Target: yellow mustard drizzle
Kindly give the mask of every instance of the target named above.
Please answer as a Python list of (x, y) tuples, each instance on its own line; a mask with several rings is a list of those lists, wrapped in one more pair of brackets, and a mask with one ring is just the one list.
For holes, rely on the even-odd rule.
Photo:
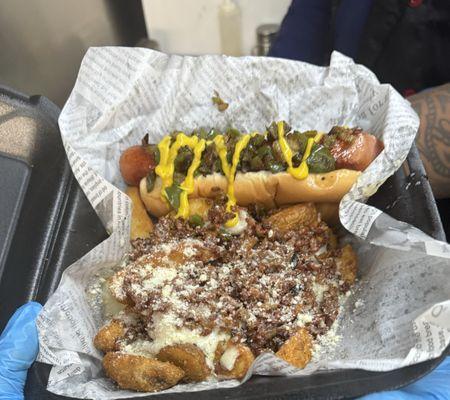
[(309, 173), (309, 169), (306, 161), (310, 154), (314, 143), (318, 143), (321, 139), (323, 135), (322, 133), (317, 133), (314, 138), (308, 138), (306, 148), (304, 153), (300, 164), (298, 167), (294, 167), (292, 161), (293, 156), (292, 151), (289, 146), (285, 138), (284, 125), (283, 121), (277, 122), (278, 138), (279, 143), (284, 159), (288, 165), (287, 172), (291, 174), (295, 178), (301, 180), (306, 179)]
[(158, 147), (160, 158), (158, 165), (155, 169), (155, 173), (161, 178), (162, 182), (162, 189), (161, 193), (163, 193), (165, 188), (171, 186), (173, 177), (173, 171), (170, 175), (168, 164), (170, 146), (171, 138), (170, 136), (166, 136), (159, 142)]
[(314, 138), (314, 142), (317, 143), (319, 143), (322, 138), (324, 134), (322, 133), (317, 133)]
[(201, 156), (204, 150), (206, 145), (206, 141), (204, 139), (200, 139), (193, 149), (194, 155), (193, 160), (187, 171), (186, 177), (179, 187), (183, 190), (180, 195), (180, 205), (176, 217), (180, 217), (184, 219), (188, 218), (189, 214), (189, 205), (188, 196), (193, 193), (194, 189), (194, 174), (201, 162)]
[(189, 210), (188, 195), (192, 193), (194, 189), (194, 174), (201, 161), (201, 156), (206, 144), (205, 139), (200, 139), (196, 136), (188, 136), (181, 132), (178, 134), (174, 143), (170, 146), (171, 137), (167, 136), (157, 145), (160, 153), (160, 161), (158, 165), (155, 169), (155, 173), (162, 179), (161, 195), (163, 199), (167, 200), (166, 189), (172, 185), (175, 166), (175, 160), (179, 150), (181, 147), (188, 146), (194, 153), (194, 158), (187, 172), (186, 177), (179, 187), (182, 189), (180, 196), (180, 206), (177, 213), (177, 217), (187, 218), (189, 215)]
[[(226, 211), (231, 212), (232, 207), (236, 205), (236, 200), (234, 190), (234, 184), (237, 166), (239, 165), (240, 156), (242, 152), (248, 144), (250, 139), (258, 133), (243, 135), (236, 144), (233, 155), (231, 168), (230, 169), (226, 158), (225, 156), (224, 160), (219, 154), (222, 164), (222, 168), (225, 172), (224, 165), (226, 161), (226, 169), (229, 173), (226, 176), (228, 180), (227, 195), (228, 201), (227, 199)], [(227, 221), (225, 224), (226, 227), (233, 227), (237, 225), (239, 221), (239, 217), (238, 213), (235, 213), (233, 218)]]
[(224, 137), (221, 135), (217, 135), (213, 140), (218, 154), (220, 159), (223, 172), (227, 179), (229, 178), (230, 172), (230, 166), (227, 159), (227, 150), (226, 146), (224, 142)]
[[(227, 195), (228, 199), (226, 207), (227, 212), (231, 212), (232, 207), (236, 205), (236, 199), (234, 189), (235, 177), (241, 154), (248, 144), (251, 138), (258, 134), (256, 133), (243, 135), (236, 144), (234, 149), (231, 166), (227, 159), (227, 149), (223, 135), (216, 135), (212, 141), (206, 141), (195, 136), (188, 136), (180, 132), (171, 146), (171, 136), (164, 137), (158, 145), (160, 160), (154, 172), (162, 179), (161, 196), (167, 201), (166, 189), (173, 185), (173, 178), (175, 167), (175, 160), (181, 147), (187, 146), (194, 152), (194, 158), (189, 167), (184, 181), (181, 183), (180, 204), (176, 217), (180, 217), (185, 219), (189, 217), (189, 195), (193, 193), (194, 189), (194, 175), (201, 162), (201, 156), (207, 145), (214, 143), (217, 152), (221, 162), (221, 166), (224, 174), (227, 179)], [(314, 138), (308, 138), (307, 145), (300, 164), (298, 167), (293, 167), (292, 161), (293, 155), (291, 150), (285, 138), (284, 126), (283, 122), (277, 122), (278, 138), (281, 150), (288, 167), (287, 171), (296, 179), (305, 179), (308, 175), (309, 171), (306, 161), (310, 154), (314, 143), (318, 143), (324, 135), (321, 133), (316, 134)], [(225, 223), (225, 227), (234, 227), (239, 221), (239, 217), (236, 212), (234, 217)]]

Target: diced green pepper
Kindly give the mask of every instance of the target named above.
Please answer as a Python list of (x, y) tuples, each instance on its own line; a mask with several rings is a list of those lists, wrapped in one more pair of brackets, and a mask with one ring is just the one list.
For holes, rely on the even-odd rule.
[(297, 132), (299, 131), (295, 131), (286, 135), (286, 140), (291, 149), (293, 153), (299, 153), (303, 154), (306, 148), (307, 144), (307, 136), (303, 133)]
[(174, 162), (175, 171), (182, 173), (186, 173), (193, 160), (193, 153), (192, 151), (189, 147), (185, 146), (181, 148), (180, 148)]
[(325, 135), (323, 139), (323, 144), (326, 148), (330, 149), (335, 144), (336, 140), (336, 135), (328, 134), (329, 135)]
[(159, 164), (160, 158), (160, 154), (157, 145), (151, 144), (153, 145), (147, 145), (145, 148), (148, 153), (153, 156), (153, 157), (155, 161), (156, 165)]
[(236, 143), (237, 143), (241, 135), (241, 133), (236, 129), (231, 128), (227, 130), (227, 131), (224, 138), (227, 150), (227, 159), (229, 163), (231, 163)]
[(240, 160), (241, 158), (241, 162), (245, 163), (249, 163), (253, 157), (253, 153), (252, 149), (248, 146), (242, 151), (241, 155)]
[(217, 158), (214, 162), (213, 167), (213, 171), (216, 172), (221, 172), (222, 170), (222, 166), (221, 162), (219, 158)]
[(298, 167), (302, 161), (303, 155), (302, 153), (298, 152), (292, 157), (292, 161), (293, 167)]
[(352, 143), (353, 142), (355, 137), (354, 133), (354, 129), (349, 128), (347, 127), (335, 126), (330, 130), (329, 135), (333, 135), (340, 139), (341, 140), (348, 143)]
[(285, 166), (282, 164), (274, 161), (269, 163), (269, 168), (272, 173), (276, 173), (281, 172), (285, 170)]
[(264, 135), (260, 134), (256, 134), (250, 141), (250, 144), (256, 148), (264, 144), (265, 139)]
[(204, 129), (206, 128), (202, 128), (198, 131), (196, 131), (192, 132), (192, 135), (195, 135), (199, 137), (200, 139), (211, 140), (221, 132), (214, 128), (213, 128), (209, 130)]
[(264, 170), (264, 163), (260, 156), (254, 156), (250, 162), (250, 169), (253, 171), (259, 171)]
[(284, 163), (285, 161), (285, 159), (280, 145), (278, 141), (274, 141), (272, 144), (272, 150), (275, 160), (279, 163)]
[(200, 139), (204, 139), (207, 140), (208, 138), (209, 133), (206, 129), (202, 128), (198, 131), (194, 131), (192, 134), (193, 137), (194, 135), (200, 138)]
[(204, 225), (204, 221), (202, 217), (200, 215), (196, 214), (190, 216), (189, 221), (190, 224), (195, 227), (198, 226), (202, 226)]
[(226, 131), (226, 136), (229, 140), (232, 139), (238, 139), (241, 135), (240, 131), (234, 128), (231, 128)]
[(172, 186), (166, 188), (165, 190), (167, 198), (167, 199), (174, 210), (178, 211), (178, 209), (180, 205), (180, 195), (182, 191), (182, 190), (178, 185), (174, 183)]
[(267, 155), (272, 155), (272, 150), (270, 146), (271, 145), (265, 145), (261, 146), (257, 151), (257, 155), (262, 158), (263, 157)]
[(229, 104), (227, 103), (222, 99), (217, 91), (214, 91), (214, 97), (213, 95), (212, 100), (213, 104), (215, 104), (220, 112), (222, 112), (226, 110), (228, 108)]
[(308, 138), (313, 138), (317, 135), (317, 131), (315, 130), (308, 130), (310, 131), (306, 131), (302, 133)]
[(183, 182), (185, 178), (185, 174), (178, 172), (174, 172), (173, 177), (173, 182), (178, 185), (182, 183)]
[[(278, 139), (278, 125), (276, 122), (272, 122), (270, 126), (267, 129), (267, 133), (268, 131), (267, 137), (269, 141), (274, 141)], [(291, 127), (284, 121), (282, 121), (284, 126), (284, 133), (287, 134), (291, 129)]]
[(271, 142), (278, 139), (278, 130), (277, 123), (273, 121), (269, 127), (267, 127), (267, 140)]
[(147, 191), (148, 193), (152, 191), (153, 190), (156, 178), (156, 174), (155, 174), (154, 170), (150, 170), (150, 171), (146, 178), (147, 186)]
[(212, 128), (208, 133), (208, 135), (206, 139), (209, 140), (210, 140), (214, 139), (217, 135), (221, 134), (220, 131), (214, 128)]
[(325, 146), (314, 144), (310, 155), (306, 161), (310, 172), (315, 173), (322, 173), (331, 171), (335, 170), (335, 160), (328, 149)]

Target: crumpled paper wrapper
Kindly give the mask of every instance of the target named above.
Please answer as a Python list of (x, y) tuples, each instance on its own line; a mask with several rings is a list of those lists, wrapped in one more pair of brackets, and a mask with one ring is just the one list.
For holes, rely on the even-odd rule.
[[(338, 53), (333, 53), (329, 67), (319, 67), (300, 62), (279, 59), (251, 57), (235, 58), (220, 56), (185, 57), (136, 48), (105, 47), (90, 49), (83, 60), (74, 89), (61, 114), (59, 121), (63, 142), (74, 174), (111, 236), (68, 268), (64, 273), (58, 288), (48, 301), (38, 319), (40, 350), (38, 360), (53, 365), (47, 388), (54, 393), (81, 398), (114, 399), (149, 395), (118, 389), (101, 371), (102, 354), (93, 347), (92, 339), (103, 322), (100, 313), (89, 306), (86, 288), (95, 273), (118, 263), (129, 247), (130, 201), (120, 189), (124, 188), (117, 165), (122, 150), (139, 142), (146, 132), (154, 143), (176, 128), (190, 131), (199, 127), (225, 128), (231, 125), (243, 131), (263, 130), (272, 120), (285, 120), (298, 130), (316, 129), (327, 132), (333, 125), (359, 126), (381, 138), (385, 145), (384, 151), (362, 174), (340, 204), (340, 219), (351, 235), (359, 256), (360, 280), (344, 305), (334, 330), (338, 343), (324, 342), (310, 364), (303, 370), (299, 370), (270, 354), (260, 354), (249, 373), (275, 375), (310, 374), (318, 369), (359, 368), (375, 371), (386, 371), (438, 357), (450, 342), (450, 282), (448, 275), (450, 264), (450, 245), (435, 240), (409, 225), (395, 220), (364, 202), (405, 160), (418, 128), (418, 118), (408, 103), (390, 85), (381, 85), (369, 70)], [(180, 384), (166, 392), (194, 391), (235, 386), (237, 381), (211, 382)], [(225, 112), (219, 112), (212, 104), (214, 89), (230, 105)]]

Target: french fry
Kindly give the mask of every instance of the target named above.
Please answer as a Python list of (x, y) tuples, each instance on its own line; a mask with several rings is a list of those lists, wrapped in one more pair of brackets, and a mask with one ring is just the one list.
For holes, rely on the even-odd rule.
[(143, 203), (141, 199), (138, 187), (127, 187), (126, 193), (130, 198), (132, 202), (131, 229), (130, 235), (132, 241), (137, 238), (148, 238), (153, 230), (153, 223), (147, 212)]
[(316, 226), (319, 220), (317, 211), (313, 203), (303, 203), (284, 208), (264, 219), (263, 222), (267, 224), (275, 230), (281, 232), (286, 232), (297, 229), (300, 226)]
[(123, 389), (128, 389), (145, 392), (152, 392), (164, 390), (177, 384), (184, 376), (184, 372), (179, 368), (173, 364), (142, 356), (133, 355), (116, 352), (108, 352), (103, 359), (103, 366), (107, 376), (114, 380)]
[(336, 259), (337, 268), (341, 275), (343, 280), (351, 286), (355, 281), (357, 273), (357, 257), (351, 246), (348, 244), (341, 249), (341, 253), (340, 257)]
[[(173, 266), (181, 265), (193, 260), (200, 260), (205, 262), (214, 260), (217, 256), (214, 251), (200, 243), (195, 243), (194, 245), (189, 240), (185, 241), (181, 241), (175, 245), (169, 252), (159, 249), (155, 249), (152, 253), (144, 256), (146, 264), (154, 266), (168, 265)], [(196, 251), (192, 251), (193, 248)]]
[(276, 353), (276, 355), (289, 363), (294, 366), (300, 368), (304, 368), (308, 363), (311, 359), (312, 355), (312, 340), (310, 335), (306, 329), (301, 328), (285, 342)]
[(162, 348), (157, 355), (156, 358), (161, 361), (169, 362), (182, 369), (185, 373), (185, 381), (190, 382), (196, 382), (205, 380), (209, 376), (211, 371), (207, 365), (204, 353), (196, 346), (192, 344), (180, 344), (178, 345), (172, 345)]
[(315, 205), (317, 210), (321, 217), (322, 222), (323, 220), (328, 225), (334, 227), (338, 226), (340, 222), (339, 217), (339, 203), (316, 203)]
[(125, 333), (125, 328), (121, 322), (116, 320), (112, 320), (112, 321), (102, 327), (98, 332), (94, 338), (94, 346), (98, 349), (106, 353), (117, 350), (117, 344), (118, 340), (124, 337)]
[(222, 353), (218, 359), (216, 353), (216, 372), (220, 377), (230, 379), (242, 379), (246, 374), (253, 362), (255, 358), (250, 348), (242, 344), (236, 344), (229, 342), (227, 346), (221, 346)]

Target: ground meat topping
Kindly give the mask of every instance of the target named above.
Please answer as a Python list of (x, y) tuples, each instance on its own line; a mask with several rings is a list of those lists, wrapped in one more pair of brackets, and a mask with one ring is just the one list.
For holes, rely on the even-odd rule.
[(153, 323), (152, 316), (156, 313), (174, 313), (178, 325), (194, 329), (200, 329), (205, 336), (216, 328), (228, 331), (235, 340), (244, 342), (257, 354), (267, 350), (276, 351), (300, 327), (304, 327), (315, 337), (326, 332), (337, 316), (339, 305), (339, 298), (347, 289), (335, 264), (340, 250), (333, 247), (330, 229), (320, 220), (316, 226), (304, 227), (283, 233), (274, 230), (249, 216), (245, 230), (241, 235), (233, 236), (223, 230), (224, 212), (217, 206), (210, 209), (209, 222), (201, 227), (193, 227), (183, 220), (164, 217), (160, 219), (151, 238), (135, 240), (119, 285), (111, 285), (126, 297), (134, 311), (144, 318), (150, 329)]

